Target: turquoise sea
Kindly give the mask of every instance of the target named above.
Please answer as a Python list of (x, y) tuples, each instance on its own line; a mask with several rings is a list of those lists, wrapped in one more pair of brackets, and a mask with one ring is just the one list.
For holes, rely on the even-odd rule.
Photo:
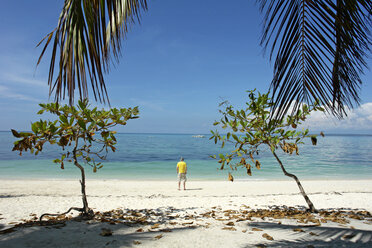
[[(176, 180), (176, 164), (182, 155), (188, 165), (188, 180), (226, 180), (229, 170), (220, 171), (218, 162), (208, 156), (222, 152), (220, 145), (215, 145), (213, 141), (209, 140), (209, 135), (205, 135), (205, 138), (196, 138), (189, 134), (130, 134), (118, 133), (117, 138), (117, 151), (109, 154), (103, 168), (93, 173), (91, 167), (86, 167), (87, 179), (166, 180)], [(312, 146), (310, 139), (300, 146), (300, 156), (290, 155), (278, 152), (288, 172), (294, 173), (301, 179), (372, 179), (372, 135), (327, 135), (323, 137), (318, 137), (318, 146)], [(79, 170), (70, 163), (66, 163), (64, 171), (52, 160), (61, 156), (56, 146), (46, 146), (42, 153), (37, 156), (25, 153), (20, 157), (17, 152), (11, 152), (15, 139), (10, 132), (0, 132), (0, 179), (74, 179), (80, 177)], [(248, 176), (243, 168), (232, 172), (236, 180), (291, 180), (284, 176), (276, 161), (267, 150), (263, 150), (258, 157), (261, 162), (261, 170), (253, 169), (253, 176)]]

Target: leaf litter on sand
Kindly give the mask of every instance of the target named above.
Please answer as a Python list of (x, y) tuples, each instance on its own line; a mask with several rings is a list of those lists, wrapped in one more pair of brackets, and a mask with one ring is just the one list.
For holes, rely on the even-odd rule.
[(267, 239), (268, 240), (272, 241), (273, 239), (274, 241), (273, 237), (266, 233), (262, 234), (262, 237)]
[[(91, 224), (100, 222), (110, 224), (125, 224), (131, 226), (147, 226), (149, 231), (159, 229), (160, 225), (164, 226), (163, 230), (171, 230), (170, 227), (179, 226), (201, 227), (207, 228), (212, 225), (210, 222), (206, 223), (202, 222), (211, 219), (217, 221), (225, 222), (226, 230), (234, 230), (227, 227), (234, 227), (236, 222), (245, 221), (252, 221), (256, 219), (268, 220), (272, 222), (275, 218), (280, 224), (282, 220), (294, 220), (303, 225), (299, 225), (298, 228), (305, 227), (319, 226), (323, 223), (332, 222), (344, 225), (350, 224), (350, 218), (368, 224), (372, 223), (372, 216), (370, 212), (362, 210), (321, 210), (315, 214), (306, 211), (306, 210), (293, 207), (288, 207), (284, 206), (280, 207), (275, 206), (267, 209), (253, 209), (243, 204), (239, 210), (234, 210), (230, 209), (224, 210), (220, 207), (215, 207), (208, 211), (191, 214), (174, 214), (175, 209), (163, 211), (156, 209), (144, 209), (132, 210), (118, 209), (102, 212), (99, 211), (95, 212), (93, 219), (84, 223)], [(55, 217), (48, 216), (46, 221), (35, 221), (36, 214), (30, 214), (31, 219), (21, 223), (15, 222), (13, 227), (6, 229), (0, 230), (0, 234), (5, 234), (15, 231), (19, 228), (37, 226), (47, 226), (55, 228), (60, 228), (64, 226), (67, 221), (76, 220), (76, 217), (62, 215)], [(145, 232), (144, 228), (139, 228), (134, 232)], [(253, 227), (251, 231), (264, 231), (261, 229)], [(184, 222), (186, 216), (189, 221)], [(178, 210), (180, 213), (184, 210)]]
[(161, 234), (156, 236), (153, 238), (157, 239), (157, 240), (162, 238), (164, 236)]

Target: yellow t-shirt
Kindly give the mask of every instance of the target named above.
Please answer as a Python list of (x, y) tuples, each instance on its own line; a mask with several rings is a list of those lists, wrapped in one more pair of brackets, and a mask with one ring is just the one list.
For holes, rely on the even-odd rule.
[(187, 166), (185, 162), (183, 161), (181, 161), (177, 163), (178, 173), (186, 173), (186, 166)]

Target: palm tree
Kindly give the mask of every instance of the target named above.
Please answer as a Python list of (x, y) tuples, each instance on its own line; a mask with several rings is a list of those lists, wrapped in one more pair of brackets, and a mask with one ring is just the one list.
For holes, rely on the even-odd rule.
[(370, 51), (371, 38), (369, 29), (371, 25), (372, 1), (368, 0), (293, 0), (289, 1), (263, 0), (258, 0), (261, 12), (265, 12), (263, 34), (261, 42), (265, 49), (270, 46), (270, 60), (275, 53), (274, 76), (271, 83), (272, 97), (274, 101), (275, 117), (282, 118), (294, 104), (293, 113), (297, 112), (302, 101), (309, 104), (318, 101), (325, 107), (326, 111), (339, 118), (346, 116), (346, 108), (352, 108), (360, 103), (359, 92), (362, 81), (360, 77), (367, 65), (365, 59)]
[[(75, 89), (77, 86), (81, 100), (88, 97), (88, 85), (87, 76), (88, 74), (95, 99), (101, 102), (109, 102), (103, 74), (109, 70), (109, 66), (112, 61), (112, 56), (117, 60), (120, 54), (121, 42), (128, 30), (128, 26), (137, 20), (140, 21), (140, 16), (141, 10), (147, 10), (147, 4), (146, 0), (107, 0), (103, 1), (97, 0), (65, 0), (63, 9), (60, 15), (57, 27), (42, 40), (38, 46), (45, 41), (45, 44), (37, 64), (39, 64), (43, 56), (46, 49), (54, 36), (52, 53), (50, 63), (48, 82), (50, 88), (49, 95), (54, 92), (56, 102), (65, 98), (66, 90), (70, 105), (73, 105)], [(59, 58), (56, 78), (54, 78), (54, 71), (55, 63), (57, 58)]]
[[(353, 107), (359, 104), (359, 92), (362, 82), (360, 76), (367, 67), (365, 59), (370, 52), (369, 47), (371, 40), (369, 29), (371, 25), (372, 1), (366, 0), (258, 0), (261, 11), (265, 12), (263, 34), (261, 44), (266, 48), (271, 47), (270, 60), (275, 53), (274, 75), (271, 86), (276, 118), (282, 118), (294, 103), (293, 114), (297, 111), (302, 101), (309, 104), (319, 100), (328, 112), (340, 118), (345, 116), (347, 107)], [(81, 98), (88, 98), (88, 74), (95, 98), (102, 102), (109, 101), (107, 94), (103, 73), (108, 71), (112, 56), (117, 60), (120, 53), (120, 44), (126, 33), (129, 25), (140, 19), (141, 10), (147, 10), (147, 0), (108, 0), (104, 1), (92, 0), (66, 0), (63, 8), (56, 29), (45, 37), (39, 44), (45, 42), (38, 64), (42, 58), (46, 49), (54, 36), (48, 81), (50, 88), (50, 95), (54, 92), (56, 102), (65, 98), (66, 91), (69, 98), (69, 103), (73, 105), (74, 93), (76, 86)], [(54, 77), (54, 68), (57, 57), (59, 60), (56, 79)]]

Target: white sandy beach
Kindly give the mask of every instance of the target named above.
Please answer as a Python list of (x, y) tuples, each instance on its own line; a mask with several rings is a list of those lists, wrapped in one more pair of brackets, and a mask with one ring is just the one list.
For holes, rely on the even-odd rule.
[[(329, 221), (316, 226), (290, 219), (256, 218), (250, 220), (234, 219), (230, 213), (241, 213), (245, 210), (267, 209), (280, 206), (303, 208), (306, 204), (294, 181), (240, 181), (236, 182), (220, 181), (188, 181), (187, 191), (178, 191), (176, 181), (132, 181), (110, 180), (87, 180), (87, 191), (89, 206), (95, 211), (105, 211), (116, 210), (125, 215), (130, 215), (131, 210), (152, 213), (151, 223), (143, 224), (118, 223), (114, 225), (95, 221), (67, 221), (64, 226), (36, 226), (24, 228), (18, 228), (13, 232), (0, 235), (0, 247), (179, 247), (253, 247), (260, 245), (270, 247), (306, 247), (310, 245), (317, 247), (372, 247), (372, 218), (366, 218), (362, 220), (348, 219), (348, 223), (340, 223)], [(62, 213), (72, 206), (81, 207), (80, 185), (77, 180), (1, 180), (0, 193), (0, 229), (4, 230), (25, 219), (30, 220), (33, 214), (39, 216), (44, 213)], [(351, 210), (366, 210), (372, 213), (372, 180), (338, 181), (303, 181), (303, 186), (317, 209)], [(114, 233), (110, 236), (100, 236), (102, 228), (108, 228)], [(268, 240), (264, 234), (271, 236), (274, 240)], [(214, 217), (204, 214), (212, 211)]]

